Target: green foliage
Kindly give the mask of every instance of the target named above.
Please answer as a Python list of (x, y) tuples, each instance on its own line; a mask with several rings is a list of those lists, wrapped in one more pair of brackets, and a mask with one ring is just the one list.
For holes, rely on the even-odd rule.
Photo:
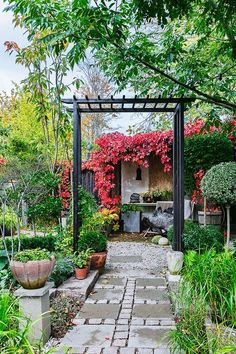
[(94, 250), (94, 252), (101, 252), (106, 251), (107, 247), (107, 239), (105, 235), (97, 231), (91, 231), (85, 229), (81, 230), (80, 237), (78, 243), (78, 252), (85, 251), (89, 248)]
[[(218, 252), (222, 251), (224, 243), (224, 238), (223, 234), (216, 226), (212, 225), (205, 226), (201, 226), (197, 223), (187, 220), (184, 226), (183, 238), (184, 250), (186, 251), (190, 250), (194, 250), (199, 252), (203, 252), (212, 248), (214, 248)], [(172, 243), (173, 241), (173, 225), (168, 230), (167, 235), (169, 242)]]
[(13, 260), (21, 262), (26, 263), (29, 261), (35, 261), (51, 259), (51, 255), (48, 251), (41, 249), (37, 248), (39, 249), (31, 249), (18, 252), (13, 258)]
[(50, 276), (50, 281), (54, 282), (55, 286), (57, 287), (60, 285), (71, 276), (73, 275), (74, 269), (74, 267), (71, 258), (67, 257), (66, 258), (60, 257), (56, 259), (56, 262), (52, 272)]
[(205, 171), (209, 170), (213, 166), (221, 162), (226, 162), (232, 160), (233, 149), (230, 141), (226, 135), (220, 132), (215, 132), (210, 134), (196, 135), (185, 139), (185, 145), (184, 149), (185, 159), (185, 191), (191, 195), (196, 186), (194, 177), (194, 173), (198, 172), (201, 168)]
[[(6, 207), (4, 211), (3, 208), (1, 208), (0, 213), (0, 225), (1, 229), (3, 226), (3, 222), (5, 225), (5, 229), (9, 230), (8, 231), (12, 229), (14, 234), (14, 230), (16, 229), (17, 223), (17, 217), (14, 211), (10, 208), (8, 208)], [(1, 235), (1, 231), (0, 233)]]
[(60, 214), (62, 207), (62, 203), (60, 198), (55, 196), (55, 192), (58, 187), (60, 180), (59, 176), (49, 171), (42, 170), (34, 174), (33, 178), (31, 179), (29, 188), (29, 192), (26, 199), (25, 199), (29, 206), (27, 210), (27, 214), (29, 218), (35, 222), (44, 223), (48, 223), (57, 220)]
[(141, 212), (143, 211), (143, 207), (141, 207), (141, 206), (130, 203), (131, 204), (123, 204), (121, 207), (121, 212), (125, 213), (126, 212), (133, 212), (131, 211), (136, 212), (136, 211), (139, 212), (137, 211)]
[(17, 282), (11, 271), (9, 267), (1, 270), (0, 271), (0, 291), (2, 290), (6, 290), (6, 289), (10, 291), (16, 287), (17, 286)]
[(210, 308), (211, 315), (215, 323), (222, 322), (227, 325), (236, 326), (236, 262), (233, 253), (228, 251), (221, 253), (216, 253), (215, 250), (210, 250), (203, 254), (199, 254), (195, 252), (190, 252), (185, 256), (184, 269), (184, 279), (192, 285), (196, 290), (196, 292), (202, 292), (205, 294), (206, 300)]
[(55, 247), (56, 252), (57, 252), (66, 256), (70, 256), (73, 252), (73, 232), (71, 223), (67, 223), (67, 225), (65, 229), (61, 230), (58, 234), (56, 238)]
[(170, 332), (171, 348), (177, 353), (181, 351), (181, 350), (188, 354), (200, 353), (205, 354), (209, 354), (208, 343), (208, 339), (206, 333), (205, 326), (205, 322), (207, 315), (207, 308), (204, 294), (200, 292), (197, 293), (193, 287), (189, 283), (185, 283), (181, 285), (178, 291), (174, 296), (174, 300), (175, 306), (177, 310), (177, 318), (176, 329)]
[(97, 204), (95, 199), (92, 194), (86, 191), (85, 190), (84, 188), (80, 186), (78, 192), (78, 200), (79, 198), (78, 206), (79, 212), (78, 214), (82, 224), (83, 220), (88, 218), (92, 216), (97, 209)]
[(221, 204), (232, 205), (236, 204), (236, 163), (232, 162), (224, 163), (224, 162), (212, 167), (206, 174), (203, 178), (201, 182), (201, 187), (203, 194), (209, 201), (216, 202), (217, 204)]
[(75, 267), (76, 268), (80, 268), (80, 269), (84, 268), (89, 265), (88, 264), (90, 259), (90, 257), (93, 252), (93, 250), (89, 248), (87, 250), (81, 251), (73, 256), (73, 263)]
[[(24, 235), (23, 234), (20, 238), (21, 250), (30, 249), (34, 249), (39, 248), (48, 250), (50, 252), (54, 252), (56, 248), (57, 236), (50, 234), (43, 236), (37, 236), (31, 237)], [(5, 240), (7, 248), (7, 249), (10, 253), (12, 246), (12, 241), (13, 243), (13, 250), (16, 252), (18, 249), (18, 240), (15, 236), (12, 240), (10, 237), (6, 237)], [(4, 249), (2, 240), (1, 239), (0, 242), (0, 249)]]
[[(30, 329), (30, 325), (29, 321), (24, 318), (20, 312), (17, 301), (11, 294), (3, 291), (0, 295), (0, 343), (1, 353), (4, 354), (22, 353), (23, 354), (31, 354), (35, 353), (35, 348), (32, 347), (28, 339), (28, 334)], [(23, 329), (19, 329), (19, 323), (23, 324)]]
[(8, 259), (6, 250), (0, 250), (0, 270), (4, 269), (8, 263)]

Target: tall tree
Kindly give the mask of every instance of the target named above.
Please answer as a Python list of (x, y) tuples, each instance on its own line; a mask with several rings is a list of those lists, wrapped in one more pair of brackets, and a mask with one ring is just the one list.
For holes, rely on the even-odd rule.
[[(193, 94), (200, 99), (234, 111), (236, 110), (235, 96), (231, 93), (234, 88), (233, 70), (235, 63), (235, 42), (236, 4), (232, 0), (198, 1), (158, 1), (158, 7), (156, 1), (123, 0), (119, 1), (107, 0), (95, 0), (91, 2), (87, 0), (50, 1), (46, 3), (40, 0), (36, 3), (26, 0), (11, 0), (12, 8), (16, 15), (23, 15), (26, 24), (30, 24), (35, 32), (46, 29), (51, 32), (43, 40), (48, 43), (58, 52), (65, 42), (73, 44), (67, 55), (71, 65), (84, 58), (86, 50), (90, 45), (97, 52), (106, 70), (121, 88), (130, 84), (134, 85), (137, 91), (141, 93), (147, 92), (156, 93), (158, 87), (163, 94)], [(147, 19), (150, 24), (147, 29)]]

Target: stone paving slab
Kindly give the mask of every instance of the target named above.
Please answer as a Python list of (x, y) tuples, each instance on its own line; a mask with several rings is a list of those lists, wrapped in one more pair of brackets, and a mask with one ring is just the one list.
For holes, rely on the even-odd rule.
[(163, 349), (167, 348), (169, 337), (168, 339), (169, 330), (156, 327), (142, 326), (131, 326), (130, 329), (129, 339), (128, 343), (128, 347), (144, 348)]
[(136, 283), (138, 287), (139, 286), (144, 287), (148, 286), (152, 286), (156, 287), (161, 286), (166, 286), (166, 283), (165, 278), (161, 277), (157, 278), (138, 278)]
[(99, 284), (102, 285), (106, 286), (107, 285), (118, 286), (116, 285), (121, 286), (125, 286), (127, 279), (123, 277), (124, 278), (118, 277), (103, 277), (99, 279)]
[(83, 326), (76, 327), (68, 332), (65, 337), (61, 341), (61, 347), (66, 346), (73, 348), (74, 347), (97, 347), (102, 348), (111, 346), (112, 338), (114, 330), (114, 326), (110, 325), (95, 326), (91, 325), (81, 325)]
[(148, 300), (165, 301), (169, 300), (169, 297), (167, 291), (164, 289), (137, 289), (135, 294), (135, 298), (138, 299)]
[(120, 309), (120, 305), (116, 304), (95, 304), (85, 303), (80, 311), (77, 316), (77, 318), (96, 319), (117, 319), (118, 317), (119, 311)]
[(170, 318), (174, 317), (169, 304), (135, 304), (133, 310), (133, 314), (132, 318), (138, 318), (147, 319), (154, 318), (152, 319), (159, 318)]
[(94, 300), (105, 300), (109, 301), (112, 300), (116, 300), (121, 301), (123, 297), (123, 293), (122, 289), (96, 289), (96, 291), (95, 291), (91, 294), (91, 298)]

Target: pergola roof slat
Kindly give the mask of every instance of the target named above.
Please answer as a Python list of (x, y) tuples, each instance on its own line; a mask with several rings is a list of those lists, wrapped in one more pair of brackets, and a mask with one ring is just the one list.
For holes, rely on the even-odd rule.
[[(98, 113), (105, 112), (103, 113), (120, 112), (120, 113), (125, 112), (129, 113), (136, 112), (148, 113), (151, 112), (174, 112), (179, 103), (189, 103), (195, 100), (194, 98), (188, 97), (180, 97), (178, 98), (170, 96), (166, 98), (159, 96), (155, 98), (149, 98), (149, 95), (145, 98), (138, 98), (136, 94), (133, 98), (126, 98), (124, 94), (122, 98), (114, 98), (113, 95), (109, 98), (101, 98), (99, 95), (98, 98), (89, 98), (86, 95), (85, 98), (63, 99), (62, 101), (64, 104), (73, 105), (75, 99), (76, 101), (79, 112), (90, 113)], [(73, 113), (73, 108), (69, 106), (68, 111)]]

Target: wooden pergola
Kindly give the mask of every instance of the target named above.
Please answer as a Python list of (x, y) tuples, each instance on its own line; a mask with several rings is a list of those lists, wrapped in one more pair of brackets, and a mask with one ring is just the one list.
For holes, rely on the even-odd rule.
[(82, 164), (81, 141), (81, 113), (88, 113), (151, 113), (173, 113), (173, 129), (174, 133), (173, 142), (173, 188), (174, 222), (174, 230), (173, 249), (176, 251), (183, 251), (182, 235), (184, 224), (184, 116), (185, 104), (194, 101), (194, 99), (182, 97), (178, 98), (172, 97), (164, 98), (160, 96), (155, 98), (139, 98), (136, 96), (133, 98), (127, 98), (124, 96), (121, 98), (115, 98), (112, 96), (109, 98), (102, 98), (99, 96), (96, 98), (76, 98), (74, 95), (73, 99), (63, 99), (62, 102), (67, 105), (67, 110), (73, 113), (73, 227), (74, 249), (76, 251), (79, 235), (79, 231), (80, 227), (78, 213), (78, 188), (82, 181), (81, 164)]

